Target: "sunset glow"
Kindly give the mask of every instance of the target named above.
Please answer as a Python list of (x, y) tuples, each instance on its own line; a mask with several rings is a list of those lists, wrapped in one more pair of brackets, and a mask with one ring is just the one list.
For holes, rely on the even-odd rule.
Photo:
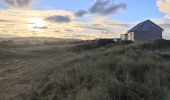
[(46, 25), (43, 19), (44, 18), (30, 18), (29, 21), (31, 29), (32, 28), (39, 27), (39, 28), (47, 26)]
[[(165, 0), (166, 2), (162, 0), (140, 1), (141, 6), (136, 7), (139, 1), (132, 2), (129, 0), (126, 1), (122, 0), (118, 2), (118, 0), (115, 0), (111, 3), (110, 0), (97, 0), (91, 1), (93, 0), (81, 1), (73, 0), (72, 2), (64, 0), (65, 1), (41, 0), (37, 0), (39, 2), (35, 2), (36, 0), (27, 0), (30, 2), (19, 2), (14, 5), (9, 2), (5, 2), (0, 0), (0, 8), (1, 6), (0, 13), (0, 37), (18, 37), (22, 36), (26, 37), (35, 36), (39, 37), (40, 36), (50, 37), (73, 38), (85, 39), (104, 38), (115, 38), (120, 36), (120, 34), (124, 33), (139, 22), (149, 19), (153, 21), (165, 29), (164, 36), (168, 36), (170, 31), (169, 32), (170, 25), (169, 23), (170, 19), (169, 17), (170, 13), (168, 9), (170, 9), (167, 5), (169, 5), (169, 0)], [(145, 12), (147, 7), (152, 8), (147, 10), (153, 13), (138, 13), (141, 12)], [(69, 5), (68, 4), (80, 4), (79, 8)], [(97, 5), (100, 1), (104, 5)], [(147, 5), (141, 5), (148, 1)], [(62, 3), (67, 2), (67, 4)], [(100, 10), (97, 8), (101, 8)], [(132, 8), (135, 7), (135, 9)]]

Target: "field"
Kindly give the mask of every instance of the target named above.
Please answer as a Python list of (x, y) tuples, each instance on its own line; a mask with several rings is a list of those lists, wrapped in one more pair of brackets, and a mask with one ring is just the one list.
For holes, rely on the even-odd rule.
[(166, 40), (159, 40), (137, 43), (124, 42), (122, 43), (115, 43), (111, 40), (86, 41), (82, 41), (76, 40), (78, 41), (54, 42), (47, 42), (35, 44), (16, 44), (9, 41), (0, 43), (0, 100), (169, 100), (170, 98), (170, 41)]

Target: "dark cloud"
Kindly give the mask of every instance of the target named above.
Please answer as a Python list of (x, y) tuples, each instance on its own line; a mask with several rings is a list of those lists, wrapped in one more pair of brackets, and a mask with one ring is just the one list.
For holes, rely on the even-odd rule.
[(92, 6), (91, 5), (90, 9), (86, 11), (87, 10), (81, 10), (75, 13), (75, 16), (80, 17), (82, 17), (88, 13), (93, 14), (97, 14), (101, 16), (113, 15), (114, 14), (120, 11), (121, 10), (123, 10), (127, 8), (127, 5), (125, 3), (115, 4), (114, 4), (112, 0), (96, 0)]
[(55, 15), (54, 16), (50, 16), (46, 18), (45, 19), (45, 20), (56, 23), (67, 23), (71, 22), (71, 18), (67, 16)]
[(96, 1), (93, 5), (89, 10), (90, 13), (98, 14), (103, 16), (104, 14), (104, 16), (107, 15), (114, 14), (119, 11), (122, 10), (126, 9), (127, 7), (125, 3), (115, 4), (114, 4), (112, 0), (96, 0)]
[(36, 26), (32, 28), (39, 29), (48, 29), (48, 27), (44, 26), (40, 27)]
[(74, 27), (77, 27), (85, 29), (89, 29), (102, 31), (106, 31), (108, 29), (105, 29), (107, 28), (97, 27), (93, 25), (81, 25), (77, 26)]
[(0, 0), (4, 2), (11, 7), (16, 8), (21, 8), (30, 6), (32, 3), (36, 1), (37, 0)]
[(101, 26), (101, 24), (93, 24), (93, 26)]
[(107, 29), (99, 27), (87, 26), (86, 27), (87, 29), (98, 30), (103, 31), (107, 30)]
[(78, 17), (82, 17), (88, 13), (89, 12), (84, 10), (80, 10), (74, 14), (76, 15), (74, 16)]
[(10, 22), (12, 21), (1, 19), (0, 18), (0, 22)]
[(62, 31), (59, 30), (55, 30), (54, 32), (58, 33)]

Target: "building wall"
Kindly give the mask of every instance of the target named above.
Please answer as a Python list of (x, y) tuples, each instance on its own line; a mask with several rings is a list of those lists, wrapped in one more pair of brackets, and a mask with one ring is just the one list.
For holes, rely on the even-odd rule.
[(121, 36), (121, 40), (125, 41), (128, 40), (128, 34), (121, 34), (120, 38)]
[[(134, 41), (142, 41), (149, 40), (162, 39), (162, 31), (136, 31), (135, 30), (134, 35), (133, 37), (134, 37)], [(132, 38), (131, 39), (133, 42), (133, 38)], [(127, 36), (130, 37), (130, 35)], [(132, 33), (131, 32), (131, 34), (132, 34)]]
[(130, 41), (134, 41), (134, 32), (129, 32), (128, 35), (128, 40)]

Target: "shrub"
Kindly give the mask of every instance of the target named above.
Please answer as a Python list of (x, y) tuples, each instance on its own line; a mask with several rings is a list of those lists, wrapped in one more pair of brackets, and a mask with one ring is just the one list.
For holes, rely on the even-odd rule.
[(101, 40), (96, 40), (88, 42), (82, 45), (83, 44), (74, 47), (69, 50), (71, 50), (75, 52), (81, 52), (94, 49), (104, 46), (108, 45), (109, 44), (114, 44), (115, 43), (113, 39), (99, 39)]
[[(160, 54), (155, 52), (151, 49), (158, 49), (165, 48), (169, 46), (164, 40), (158, 40), (156, 41), (152, 41), (148, 43), (136, 44), (129, 45), (122, 47), (123, 46), (118, 46), (110, 48), (110, 50), (103, 51), (103, 52), (87, 54), (81, 54), (76, 58), (71, 61), (63, 63), (61, 67), (60, 65), (60, 69), (57, 69), (56, 79), (47, 83), (40, 92), (37, 98), (41, 99), (64, 100), (167, 100), (170, 87), (169, 83), (170, 81), (170, 61)], [(103, 45), (106, 43), (99, 43), (101, 45), (96, 45), (99, 46)]]

